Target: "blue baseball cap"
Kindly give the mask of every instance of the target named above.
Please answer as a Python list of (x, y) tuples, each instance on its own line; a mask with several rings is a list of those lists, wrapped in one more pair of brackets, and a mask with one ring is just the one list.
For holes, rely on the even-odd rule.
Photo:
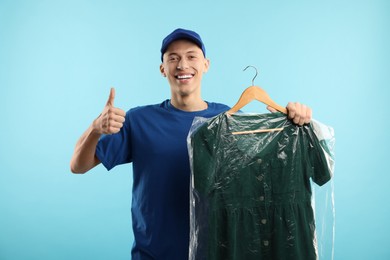
[(183, 39), (188, 40), (196, 44), (202, 51), (205, 57), (206, 57), (206, 52), (205, 47), (200, 36), (200, 35), (193, 31), (179, 28), (170, 33), (168, 36), (166, 36), (162, 42), (161, 53), (161, 61), (163, 61), (163, 55), (166, 51), (169, 45), (173, 42), (177, 40)]

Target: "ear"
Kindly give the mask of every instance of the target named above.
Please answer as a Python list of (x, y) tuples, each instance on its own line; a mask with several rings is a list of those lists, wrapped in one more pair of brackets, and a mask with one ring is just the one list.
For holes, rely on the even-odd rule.
[(163, 77), (166, 77), (165, 69), (162, 63), (160, 66), (160, 72)]
[(208, 70), (210, 65), (210, 60), (206, 58), (204, 58), (204, 72), (205, 74)]

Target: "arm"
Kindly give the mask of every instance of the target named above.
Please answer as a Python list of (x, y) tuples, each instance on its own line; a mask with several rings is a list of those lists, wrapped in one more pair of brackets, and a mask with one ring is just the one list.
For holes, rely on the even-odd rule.
[(103, 134), (114, 134), (120, 131), (122, 127), (125, 120), (125, 113), (123, 110), (114, 107), (115, 89), (111, 87), (110, 95), (105, 107), (104, 107), (103, 111), (98, 118), (94, 120), (92, 124), (88, 128), (79, 139), (76, 145), (70, 164), (70, 168), (72, 173), (84, 173), (88, 171), (100, 163), (99, 159), (95, 156), (96, 147), (100, 137)]
[(93, 123), (83, 134), (79, 139), (76, 145), (70, 164), (70, 168), (72, 173), (84, 173), (88, 171), (100, 163), (99, 159), (96, 157), (95, 152), (97, 144), (101, 134), (94, 130)]

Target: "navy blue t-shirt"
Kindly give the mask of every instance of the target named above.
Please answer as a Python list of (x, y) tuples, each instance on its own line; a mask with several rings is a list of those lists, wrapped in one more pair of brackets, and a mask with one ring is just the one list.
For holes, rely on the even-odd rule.
[(170, 104), (170, 100), (166, 100), (160, 104), (137, 107), (127, 111), (124, 125), (119, 133), (112, 135), (105, 135), (100, 139), (96, 149), (96, 155), (105, 167), (109, 170), (118, 165), (133, 162), (133, 170), (132, 213), (133, 229), (135, 239), (132, 251), (132, 259), (162, 259), (179, 260), (188, 259), (189, 237), (189, 203), (190, 169), (186, 139), (195, 116), (210, 118), (228, 110), (228, 106), (221, 104), (208, 102), (208, 109), (195, 112), (188, 112), (177, 109)]

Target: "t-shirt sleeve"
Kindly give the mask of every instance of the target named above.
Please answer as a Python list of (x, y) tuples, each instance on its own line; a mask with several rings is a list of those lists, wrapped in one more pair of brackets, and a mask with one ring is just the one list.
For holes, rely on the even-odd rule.
[(131, 135), (130, 112), (127, 112), (124, 125), (118, 133), (110, 135), (103, 135), (100, 139), (97, 145), (95, 153), (97, 157), (107, 170), (110, 170), (116, 166), (122, 164), (128, 163), (132, 161), (131, 139)]

